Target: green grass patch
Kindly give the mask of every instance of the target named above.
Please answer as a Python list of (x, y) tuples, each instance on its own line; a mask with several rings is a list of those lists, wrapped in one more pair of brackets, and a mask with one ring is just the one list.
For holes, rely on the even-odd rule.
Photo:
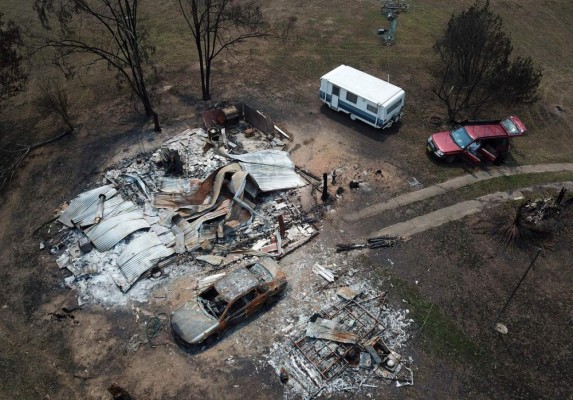
[[(500, 177), (478, 182), (469, 186), (458, 189), (455, 193), (459, 196), (465, 199), (472, 199), (483, 195), (502, 191), (515, 190), (550, 183), (566, 181), (573, 181), (573, 172), (569, 171), (562, 171), (558, 172), (553, 172), (530, 174), (523, 174)], [(451, 198), (451, 192), (446, 195)]]
[[(418, 330), (414, 332), (416, 343), (424, 343), (428, 346), (428, 350), (433, 354), (440, 357), (447, 357), (455, 361), (476, 363), (485, 361), (485, 354), (477, 344), (458, 327), (455, 323), (440, 307), (426, 299), (416, 288), (406, 281), (396, 276), (391, 276), (391, 281), (394, 285), (394, 289), (407, 301), (411, 316), (418, 326)], [(423, 338), (427, 340), (419, 340)]]

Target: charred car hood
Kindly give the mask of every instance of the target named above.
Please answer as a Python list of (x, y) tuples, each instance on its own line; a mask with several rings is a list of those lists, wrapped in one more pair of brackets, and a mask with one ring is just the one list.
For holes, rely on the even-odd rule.
[(198, 343), (202, 340), (196, 340), (196, 338), (211, 328), (219, 323), (216, 319), (208, 317), (202, 310), (196, 300), (192, 300), (182, 306), (173, 312), (171, 318), (171, 323), (173, 331), (176, 335), (184, 341), (190, 344)]
[(431, 138), (434, 143), (438, 149), (445, 153), (451, 153), (460, 152), (461, 149), (452, 139), (449, 132), (441, 132), (439, 133), (433, 134)]

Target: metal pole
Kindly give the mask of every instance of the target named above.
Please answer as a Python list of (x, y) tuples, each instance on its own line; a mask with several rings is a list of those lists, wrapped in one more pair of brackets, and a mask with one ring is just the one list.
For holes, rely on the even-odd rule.
[(327, 201), (329, 197), (328, 188), (328, 175), (327, 173), (323, 173), (323, 189), (321, 199), (324, 203), (325, 202)]
[(506, 310), (511, 301), (522, 283), (537, 259), (542, 250), (539, 246), (536, 253), (529, 266), (524, 273), (519, 282), (515, 288), (502, 309), (499, 313), (497, 317), (496, 321), (500, 321), (499, 320), (502, 315)]

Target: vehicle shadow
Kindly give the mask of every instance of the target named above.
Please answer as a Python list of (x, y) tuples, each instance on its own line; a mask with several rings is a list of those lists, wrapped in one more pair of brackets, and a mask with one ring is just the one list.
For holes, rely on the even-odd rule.
[(169, 321), (169, 330), (176, 344), (186, 353), (190, 355), (195, 355), (200, 354), (213, 348), (220, 344), (224, 340), (233, 336), (235, 332), (239, 330), (243, 327), (256, 321), (260, 317), (269, 311), (286, 296), (287, 290), (283, 290), (283, 291), (271, 299), (260, 309), (256, 312), (240, 322), (229, 327), (224, 331), (214, 335), (210, 336), (201, 343), (196, 345), (190, 345), (179, 338), (173, 331)]
[(425, 155), (431, 163), (440, 168), (460, 169), (469, 174), (473, 174), (478, 171), (490, 171), (490, 170), (502, 167), (511, 167), (519, 165), (512, 156), (511, 153), (507, 154), (503, 161), (498, 164), (488, 161), (483, 162), (478, 165), (473, 164), (468, 161), (461, 158), (456, 158), (453, 162), (449, 163), (438, 159), (427, 151), (425, 151)]
[(320, 109), (320, 114), (324, 115), (327, 118), (347, 128), (357, 132), (371, 139), (379, 142), (383, 142), (390, 136), (399, 133), (402, 123), (403, 122), (398, 122), (391, 127), (386, 129), (375, 128), (359, 120), (352, 120), (349, 115), (343, 112), (337, 112), (325, 104), (323, 104)]

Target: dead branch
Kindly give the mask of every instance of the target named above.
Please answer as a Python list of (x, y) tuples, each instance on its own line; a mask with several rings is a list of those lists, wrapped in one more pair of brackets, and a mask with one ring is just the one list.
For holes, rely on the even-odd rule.
[(1, 149), (2, 153), (10, 154), (0, 161), (0, 190), (2, 190), (5, 186), (11, 182), (16, 171), (22, 162), (28, 155), (32, 151), (36, 149), (59, 140), (74, 131), (70, 129), (54, 137), (41, 142), (30, 145), (18, 145), (17, 149)]

